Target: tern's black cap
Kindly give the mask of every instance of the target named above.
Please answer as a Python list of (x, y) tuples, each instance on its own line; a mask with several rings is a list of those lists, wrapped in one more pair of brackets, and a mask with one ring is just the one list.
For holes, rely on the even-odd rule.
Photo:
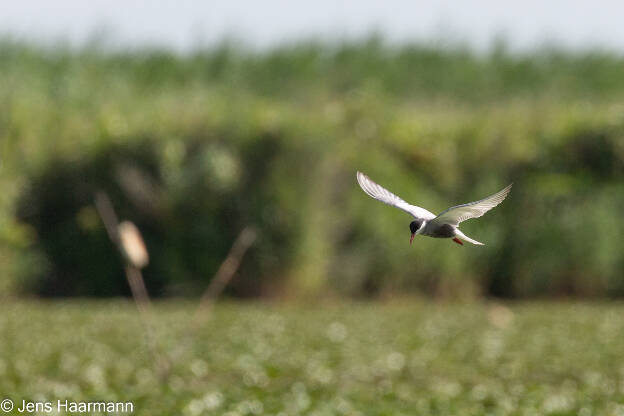
[(420, 227), (422, 223), (422, 220), (415, 220), (411, 222), (409, 226), (412, 233), (416, 233), (416, 232)]

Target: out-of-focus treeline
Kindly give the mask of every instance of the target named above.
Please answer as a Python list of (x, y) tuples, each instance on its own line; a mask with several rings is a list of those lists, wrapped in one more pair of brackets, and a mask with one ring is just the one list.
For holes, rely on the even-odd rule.
[[(95, 191), (107, 191), (121, 218), (134, 221), (142, 232), (152, 260), (144, 272), (149, 290), (156, 295), (193, 295), (205, 288), (241, 229), (252, 224), (258, 231), (258, 241), (249, 251), (228, 291), (235, 296), (282, 295), (323, 296), (327, 294), (374, 295), (409, 293), (466, 298), (484, 295), (517, 297), (538, 296), (624, 296), (624, 57), (602, 52), (572, 52), (551, 48), (513, 55), (501, 44), (487, 53), (476, 53), (462, 47), (394, 46), (373, 38), (344, 44), (303, 43), (257, 52), (233, 43), (180, 56), (160, 49), (108, 51), (94, 45), (77, 51), (61, 47), (40, 47), (6, 39), (0, 42), (0, 285), (4, 295), (105, 296), (127, 294), (122, 266), (93, 205)], [(513, 191), (503, 204), (482, 218), (461, 224), (465, 233), (487, 245), (460, 247), (448, 240), (419, 237), (409, 246), (409, 216), (365, 196), (354, 179), (358, 169), (407, 200), (439, 213), (450, 205), (481, 199), (514, 181)]]

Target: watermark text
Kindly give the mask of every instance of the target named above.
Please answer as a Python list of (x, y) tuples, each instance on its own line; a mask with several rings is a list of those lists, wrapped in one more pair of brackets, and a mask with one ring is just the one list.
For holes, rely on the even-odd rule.
[(134, 404), (130, 402), (94, 401), (73, 401), (69, 400), (41, 401), (39, 402), (24, 400), (14, 402), (12, 399), (3, 399), (0, 403), (0, 410), (6, 413), (14, 411), (25, 414), (40, 413), (82, 413), (91, 414), (96, 413), (105, 414), (109, 413), (114, 414), (121, 414), (125, 413), (129, 414), (134, 412)]

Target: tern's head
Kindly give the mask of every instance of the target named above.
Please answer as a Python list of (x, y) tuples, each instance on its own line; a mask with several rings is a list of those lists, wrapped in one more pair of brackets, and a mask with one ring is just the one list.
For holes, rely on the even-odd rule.
[(423, 221), (418, 219), (413, 221), (409, 224), (410, 232), (411, 230), (410, 244), (411, 244), (415, 236), (421, 228), (423, 224)]

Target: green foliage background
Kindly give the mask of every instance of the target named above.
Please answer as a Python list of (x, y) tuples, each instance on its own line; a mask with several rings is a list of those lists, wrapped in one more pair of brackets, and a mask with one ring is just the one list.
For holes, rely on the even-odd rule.
[[(246, 296), (285, 294), (320, 297), (329, 294), (373, 295), (410, 292), (449, 297), (502, 296), (618, 296), (624, 293), (624, 255), (622, 249), (624, 193), (624, 58), (603, 52), (567, 52), (551, 47), (518, 56), (499, 46), (482, 55), (461, 47), (391, 46), (374, 37), (365, 41), (331, 45), (310, 42), (259, 52), (232, 43), (182, 56), (158, 49), (107, 51), (93, 45), (80, 50), (38, 47), (8, 40), (0, 41), (0, 275), (4, 294), (107, 296), (127, 293), (120, 263), (93, 208), (93, 193), (101, 188), (110, 194), (121, 217), (133, 220), (143, 232), (152, 260), (145, 273), (151, 292), (158, 295), (189, 295), (205, 287), (241, 228), (254, 224), (260, 233), (230, 289), (231, 295)], [(406, 199), (438, 213), (453, 204), (479, 199), (514, 181), (511, 197), (481, 220), (463, 223), (463, 231), (486, 245), (457, 247), (448, 241), (420, 238), (410, 247), (407, 215), (368, 198), (355, 183), (357, 169)]]

